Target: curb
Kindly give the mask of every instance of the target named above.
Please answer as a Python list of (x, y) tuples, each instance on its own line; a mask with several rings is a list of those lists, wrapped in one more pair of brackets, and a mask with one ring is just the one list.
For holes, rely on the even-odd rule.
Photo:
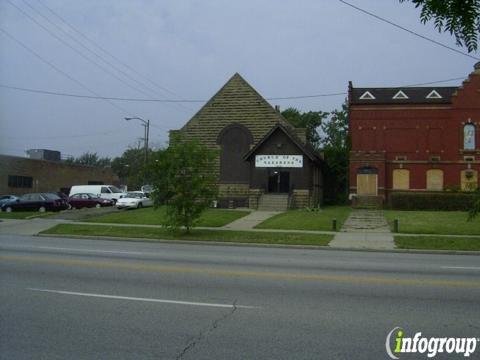
[(410, 249), (379, 249), (357, 248), (347, 248), (313, 245), (299, 245), (277, 244), (253, 243), (230, 242), (193, 240), (174, 240), (162, 239), (140, 238), (129, 238), (106, 236), (68, 235), (52, 234), (39, 234), (33, 236), (44, 237), (67, 238), (96, 240), (137, 242), (154, 243), (176, 244), (187, 245), (201, 245), (220, 246), (243, 247), (277, 248), (288, 249), (322, 250), (333, 251), (371, 252), (386, 253), (424, 254), (437, 255), (459, 255), (480, 256), (480, 251), (467, 251), (445, 250), (432, 250)]
[(299, 245), (277, 244), (255, 243), (229, 242), (214, 241), (194, 240), (177, 240), (165, 239), (143, 238), (120, 237), (108, 236), (71, 235), (65, 234), (38, 234), (32, 236), (43, 237), (68, 238), (79, 239), (101, 240), (112, 241), (142, 242), (149, 243), (163, 243), (170, 244), (193, 245), (229, 246), (235, 247), (252, 247), (275, 248), (305, 249), (316, 250), (323, 250), (328, 249), (328, 245), (324, 246), (316, 245)]

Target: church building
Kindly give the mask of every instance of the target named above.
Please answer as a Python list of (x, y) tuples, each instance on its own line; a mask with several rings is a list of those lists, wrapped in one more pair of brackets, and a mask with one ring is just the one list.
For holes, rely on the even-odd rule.
[(280, 113), (279, 108), (274, 108), (251, 86), (237, 73), (179, 130), (174, 130), (170, 133), (179, 133), (187, 139), (195, 139), (212, 149), (219, 150), (219, 155), (216, 170), (219, 188), (218, 206), (225, 208), (248, 207), (258, 209), (280, 210), (318, 206), (321, 202), (323, 191), (321, 166), (322, 158), (306, 140), (306, 129), (293, 127)]
[(350, 157), (350, 196), (353, 200), (368, 197), (375, 197), (382, 203), (394, 192), (439, 192), (451, 190), (472, 191), (478, 188), (478, 174), (480, 167), (480, 63), (476, 63), (472, 72), (460, 87), (412, 87), (374, 88), (354, 87), (350, 82), (349, 89), (349, 123), (352, 146)]

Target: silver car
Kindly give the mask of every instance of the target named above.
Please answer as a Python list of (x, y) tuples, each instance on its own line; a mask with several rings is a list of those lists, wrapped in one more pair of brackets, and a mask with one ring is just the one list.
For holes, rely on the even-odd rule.
[(144, 192), (140, 191), (131, 191), (133, 192), (128, 192), (121, 198), (116, 202), (116, 206), (118, 209), (129, 208), (141, 208), (147, 206), (152, 206), (153, 204), (152, 199), (148, 198)]

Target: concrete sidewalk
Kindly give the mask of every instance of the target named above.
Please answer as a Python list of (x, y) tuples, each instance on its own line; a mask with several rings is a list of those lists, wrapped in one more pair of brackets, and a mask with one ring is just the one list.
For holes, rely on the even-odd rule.
[(221, 229), (234, 230), (243, 231), (247, 230), (251, 230), (257, 225), (261, 223), (267, 219), (281, 213), (280, 211), (252, 211), (250, 214), (234, 221), (222, 227)]
[(48, 229), (58, 224), (63, 223), (71, 223), (68, 221), (52, 219), (43, 219), (37, 218), (39, 219), (1, 219), (3, 220), (0, 224), (0, 234), (5, 235), (36, 235), (40, 232)]
[(334, 238), (330, 243), (330, 247), (337, 248), (360, 249), (391, 250), (395, 248), (394, 239), (387, 222), (382, 212), (378, 210), (365, 210), (353, 210), (349, 217), (345, 222), (340, 232), (336, 234)]

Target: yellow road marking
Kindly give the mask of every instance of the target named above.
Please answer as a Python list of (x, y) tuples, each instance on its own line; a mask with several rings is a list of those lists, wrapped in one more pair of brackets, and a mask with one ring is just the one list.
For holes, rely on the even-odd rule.
[(306, 274), (284, 273), (254, 271), (220, 270), (197, 267), (167, 266), (152, 264), (128, 263), (115, 261), (109, 262), (102, 262), (87, 260), (64, 259), (43, 257), (17, 256), (4, 255), (6, 256), (0, 256), (1, 261), (9, 261), (26, 262), (34, 264), (50, 264), (68, 266), (77, 266), (104, 269), (120, 269), (124, 270), (169, 273), (188, 273), (200, 275), (209, 275), (231, 277), (247, 277), (286, 280), (315, 281), (343, 282), (365, 284), (431, 286), (452, 287), (480, 288), (480, 281), (462, 281), (446, 280), (424, 279), (400, 279), (381, 277), (338, 275)]

